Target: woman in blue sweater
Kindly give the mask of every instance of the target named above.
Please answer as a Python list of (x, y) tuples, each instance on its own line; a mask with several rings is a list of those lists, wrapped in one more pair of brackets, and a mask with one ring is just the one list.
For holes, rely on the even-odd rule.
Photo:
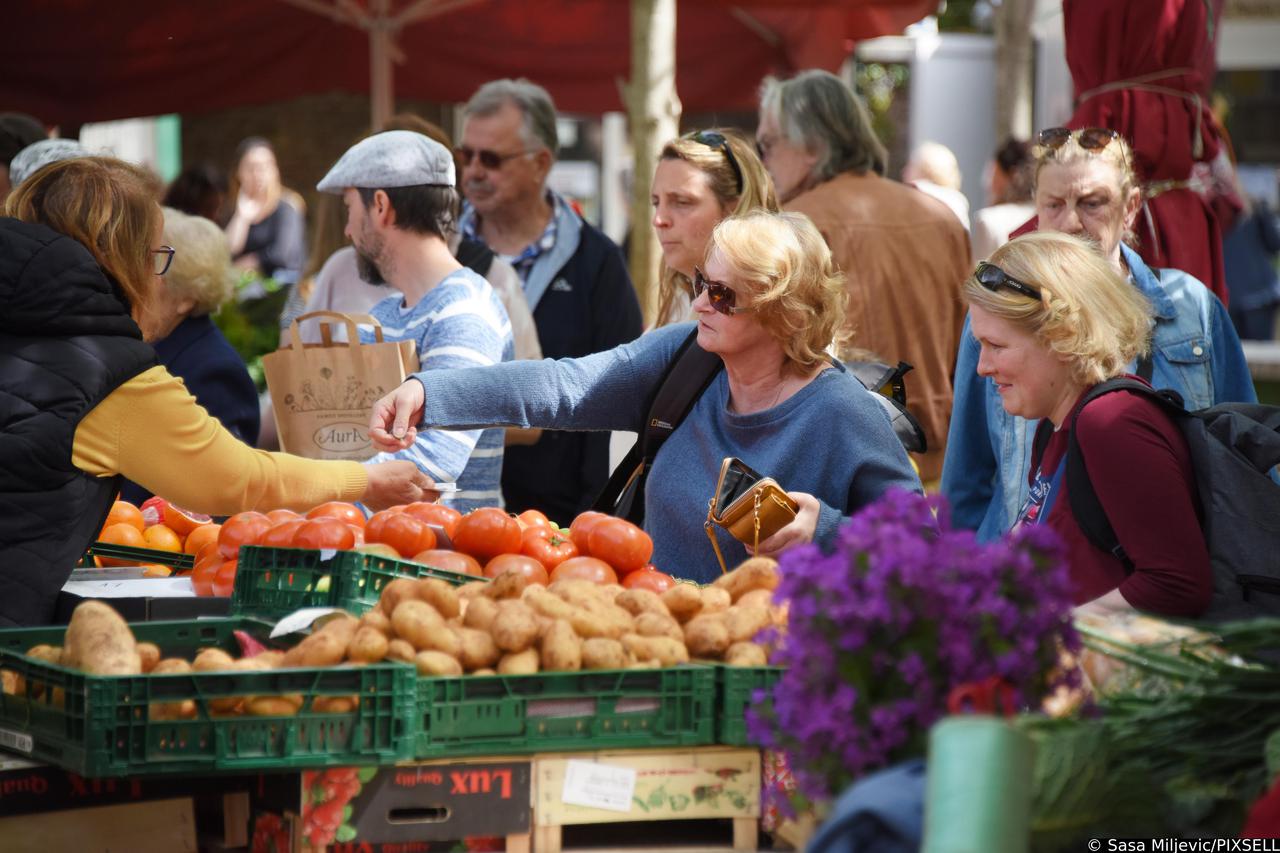
[[(792, 545), (830, 539), (842, 519), (894, 486), (920, 490), (919, 482), (881, 404), (827, 350), (843, 325), (844, 286), (821, 235), (804, 215), (755, 212), (725, 220), (716, 227), (704, 268), (695, 271), (693, 308), (698, 321), (663, 327), (615, 349), (576, 359), (526, 361), (417, 374), (375, 406), (369, 434), (376, 447), (390, 452), (412, 444), (418, 427), (469, 429), (491, 426), (581, 430), (634, 430), (643, 422), (649, 401), (683, 342), (695, 333), (698, 346), (719, 356), (724, 366), (659, 451), (652, 466), (645, 493), (645, 527), (654, 540), (654, 565), (676, 576), (706, 582), (720, 571), (702, 527), (723, 458), (733, 456), (786, 488), (800, 508), (796, 520), (759, 545), (758, 554), (774, 555)], [(730, 565), (748, 555), (745, 547), (717, 528), (720, 546)]]

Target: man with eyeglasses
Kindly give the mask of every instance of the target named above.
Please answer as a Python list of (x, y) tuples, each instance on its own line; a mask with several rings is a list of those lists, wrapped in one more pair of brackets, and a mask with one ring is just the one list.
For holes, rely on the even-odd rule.
[[(585, 221), (545, 183), (558, 153), (555, 106), (546, 90), (528, 80), (493, 80), (480, 88), (465, 106), (459, 151), (463, 165), (461, 188), (467, 203), (459, 222), (463, 237), (481, 241), (517, 270), (536, 326), (544, 357), (573, 358), (607, 350), (638, 337), (643, 327), (640, 306), (619, 249), (606, 235)], [(501, 481), (507, 508), (516, 512), (533, 507), (564, 523), (590, 507), (609, 475), (609, 433), (544, 432), (536, 444), (507, 448)]]
[(763, 162), (773, 178), (783, 209), (808, 214), (825, 238), (836, 263), (845, 274), (848, 299), (846, 317), (853, 347), (874, 352), (879, 360), (892, 364), (903, 360), (915, 368), (905, 378), (908, 408), (925, 430), (927, 453), (911, 454), (927, 487), (940, 477), (952, 404), (952, 376), (964, 313), (958, 290), (971, 269), (967, 232), (950, 209), (927, 194), (886, 177), (887, 153), (873, 131), (866, 106), (842, 80), (826, 71), (810, 70), (784, 81), (767, 78), (762, 89), (757, 139)]

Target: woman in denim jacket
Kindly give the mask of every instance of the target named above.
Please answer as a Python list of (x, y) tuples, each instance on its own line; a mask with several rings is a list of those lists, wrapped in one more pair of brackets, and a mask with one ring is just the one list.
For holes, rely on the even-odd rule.
[[(1124, 241), (1143, 204), (1128, 143), (1112, 131), (1094, 128), (1075, 131), (1057, 128), (1041, 132), (1037, 152), (1034, 198), (1040, 229), (1064, 232), (1092, 239), (1103, 253), (1152, 304), (1154, 319), (1150, 363), (1131, 363), (1128, 371), (1145, 377), (1155, 388), (1171, 388), (1181, 393), (1189, 410), (1226, 402), (1255, 402), (1256, 396), (1238, 338), (1223, 304), (1199, 281), (1181, 270), (1149, 268)], [(980, 540), (990, 540), (1008, 531), (1025, 499), (1035, 422), (1007, 414), (991, 381), (976, 374), (979, 349), (967, 318), (957, 358), (954, 401), (941, 484), (942, 493), (949, 499), (954, 525), (977, 529)]]

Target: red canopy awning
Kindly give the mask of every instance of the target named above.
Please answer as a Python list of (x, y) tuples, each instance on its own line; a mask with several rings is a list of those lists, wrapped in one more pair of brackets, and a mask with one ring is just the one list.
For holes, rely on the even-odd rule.
[[(0, 110), (22, 110), (54, 125), (177, 112), (190, 114), (332, 91), (369, 92), (369, 41), (366, 31), (278, 0), (114, 0), (40, 0), (7, 9), (0, 39)], [(397, 42), (405, 61), (394, 68), (396, 96), (447, 103), (465, 101), (483, 81), (523, 75), (547, 87), (562, 111), (593, 113), (624, 109), (618, 83), (630, 74), (630, 6), (628, 0), (476, 0), (404, 27)], [(754, 109), (756, 89), (763, 75), (812, 67), (836, 70), (856, 39), (897, 32), (935, 10), (938, 0), (854, 0), (818, 2), (679, 0), (677, 24), (677, 89), (686, 110)], [(406, 0), (393, 4), (396, 12), (413, 5)]]

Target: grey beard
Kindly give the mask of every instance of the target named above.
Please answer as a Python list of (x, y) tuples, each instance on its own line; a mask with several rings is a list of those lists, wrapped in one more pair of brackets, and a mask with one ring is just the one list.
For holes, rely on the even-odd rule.
[(358, 276), (365, 282), (376, 285), (386, 285), (387, 283), (375, 261), (357, 249), (356, 254)]

